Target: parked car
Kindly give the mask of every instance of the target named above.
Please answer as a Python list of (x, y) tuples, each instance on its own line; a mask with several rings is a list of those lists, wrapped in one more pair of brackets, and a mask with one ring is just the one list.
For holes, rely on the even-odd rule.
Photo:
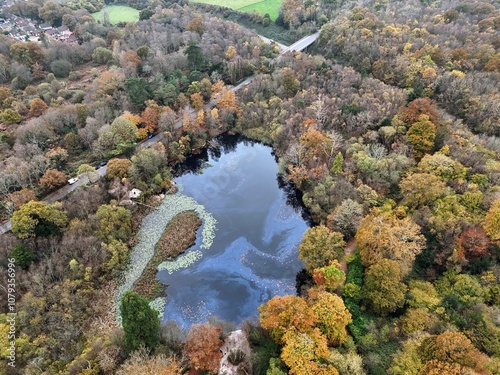
[(107, 161), (102, 161), (102, 163), (101, 161), (99, 165), (101, 166), (101, 167), (106, 165), (107, 163)]
[(71, 185), (78, 181), (78, 177), (73, 177), (75, 178), (70, 178), (68, 181), (69, 184)]
[(97, 170), (101, 167), (98, 165), (97, 165), (93, 167), (95, 168), (93, 169)]
[(153, 138), (156, 134), (149, 134), (148, 136), (148, 140), (149, 139)]

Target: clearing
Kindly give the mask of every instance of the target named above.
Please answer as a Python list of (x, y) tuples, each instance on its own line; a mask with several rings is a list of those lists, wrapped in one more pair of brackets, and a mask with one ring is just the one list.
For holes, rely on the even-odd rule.
[(111, 24), (115, 24), (119, 22), (135, 22), (139, 20), (139, 15), (140, 11), (125, 5), (110, 5), (105, 7), (98, 12), (92, 14), (95, 20), (103, 22), (106, 16)]
[(195, 0), (195, 2), (222, 6), (246, 12), (256, 11), (260, 14), (268, 13), (273, 21), (277, 18), (282, 1), (283, 0), (215, 0)]

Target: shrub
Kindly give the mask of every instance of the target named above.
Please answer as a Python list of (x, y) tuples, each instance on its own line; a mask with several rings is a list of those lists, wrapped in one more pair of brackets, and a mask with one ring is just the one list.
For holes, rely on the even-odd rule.
[(56, 77), (61, 78), (67, 78), (70, 73), (72, 69), (72, 65), (69, 61), (60, 59), (61, 60), (54, 60), (50, 65), (51, 70)]
[(10, 125), (19, 123), (22, 119), (20, 115), (16, 110), (12, 109), (7, 109), (0, 114), (0, 119), (6, 124)]

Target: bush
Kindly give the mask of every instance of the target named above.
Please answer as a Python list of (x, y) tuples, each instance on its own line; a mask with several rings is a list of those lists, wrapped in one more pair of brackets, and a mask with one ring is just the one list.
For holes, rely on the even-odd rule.
[(19, 123), (22, 119), (20, 115), (16, 110), (11, 109), (7, 109), (0, 114), (0, 119), (6, 124), (10, 125)]
[(69, 61), (60, 59), (61, 60), (54, 60), (50, 65), (51, 70), (56, 77), (61, 78), (67, 78), (70, 73), (72, 69), (72, 65)]

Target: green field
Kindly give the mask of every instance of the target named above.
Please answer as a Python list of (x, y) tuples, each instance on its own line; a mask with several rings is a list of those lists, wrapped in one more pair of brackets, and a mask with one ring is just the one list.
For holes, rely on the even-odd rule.
[(278, 16), (280, 5), (281, 7), (282, 0), (264, 0), (246, 6), (239, 9), (240, 11), (250, 12), (254, 10), (261, 14), (265, 14), (268, 13), (271, 19), (271, 20), (275, 21)]
[(121, 5), (111, 5), (105, 7), (98, 12), (91, 15), (97, 20), (103, 22), (104, 16), (106, 13), (110, 23), (115, 24), (119, 22), (135, 22), (139, 20), (139, 15), (140, 11), (127, 6)]
[(195, 2), (203, 3), (222, 6), (228, 7), (230, 8), (247, 12), (256, 11), (261, 14), (265, 14), (268, 13), (273, 21), (277, 18), (279, 10), (282, 0), (196, 0)]

